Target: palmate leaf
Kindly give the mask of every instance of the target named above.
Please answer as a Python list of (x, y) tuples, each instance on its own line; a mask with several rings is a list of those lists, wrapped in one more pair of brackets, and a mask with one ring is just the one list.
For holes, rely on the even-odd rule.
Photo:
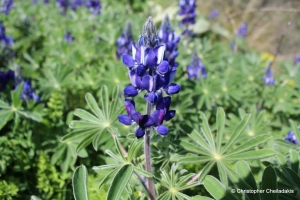
[(22, 106), (22, 102), (21, 95), (23, 88), (23, 84), (20, 84), (15, 90), (11, 91), (11, 98), (12, 100), (11, 105), (1, 100), (0, 101), (0, 109), (1, 107), (0, 114), (0, 130), (11, 120), (14, 118), (15, 126), (14, 125), (14, 130), (16, 130), (20, 122), (20, 117), (22, 116), (26, 118), (31, 119), (35, 121), (40, 122), (42, 121), (42, 116), (40, 113), (33, 111), (29, 111), (25, 110)]
[(197, 155), (190, 156), (179, 159), (179, 163), (189, 164), (202, 163), (207, 163), (203, 168), (199, 177), (199, 181), (202, 182), (207, 174), (208, 174), (214, 165), (216, 164), (219, 172), (220, 179), (225, 186), (227, 186), (228, 182), (227, 178), (234, 178), (235, 176), (230, 175), (225, 163), (240, 160), (254, 160), (266, 158), (276, 155), (276, 151), (269, 149), (261, 149), (253, 150), (263, 143), (267, 142), (267, 141), (273, 137), (269, 135), (261, 135), (255, 138), (253, 138), (240, 144), (237, 139), (243, 131), (247, 125), (251, 115), (245, 115), (240, 122), (239, 122), (231, 135), (231, 137), (228, 142), (224, 146), (222, 143), (224, 135), (225, 127), (226, 120), (224, 110), (220, 107), (217, 112), (217, 135), (215, 139), (205, 116), (202, 112), (201, 115), (203, 121), (201, 129), (202, 130), (202, 134), (194, 129), (188, 136), (193, 140), (191, 141), (181, 141), (180, 144), (188, 151)]
[(122, 111), (124, 109), (122, 105), (119, 100), (119, 88), (115, 87), (110, 98), (107, 86), (102, 86), (100, 90), (100, 99), (99, 106), (95, 98), (90, 93), (86, 94), (85, 98), (88, 105), (92, 112), (92, 113), (82, 109), (75, 109), (74, 115), (80, 118), (80, 120), (74, 120), (70, 123), (70, 127), (75, 130), (65, 136), (61, 140), (64, 142), (71, 141), (75, 140), (80, 141), (77, 147), (76, 152), (78, 152), (87, 146), (92, 143), (95, 150), (97, 150), (102, 141), (102, 134), (106, 134), (113, 131), (112, 128), (113, 128), (112, 124), (116, 121), (117, 117)]
[(189, 183), (188, 183), (194, 175), (195, 174), (190, 174), (184, 175), (177, 171), (178, 166), (174, 163), (171, 167), (171, 168), (168, 174), (165, 170), (161, 170), (161, 177), (160, 184), (168, 190), (164, 192), (157, 198), (160, 200), (166, 199), (167, 200), (175, 200), (180, 199), (185, 200), (189, 200), (192, 198), (182, 193), (181, 191), (199, 185), (199, 182)]

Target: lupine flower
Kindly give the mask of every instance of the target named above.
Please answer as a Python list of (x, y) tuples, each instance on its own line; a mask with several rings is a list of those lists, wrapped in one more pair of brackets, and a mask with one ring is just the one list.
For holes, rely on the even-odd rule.
[(159, 31), (158, 34), (161, 44), (162, 42), (165, 46), (165, 51), (164, 60), (168, 61), (170, 66), (173, 67), (177, 67), (178, 63), (175, 62), (175, 60), (178, 55), (177, 49), (177, 45), (180, 40), (180, 37), (176, 37), (174, 31), (173, 31), (169, 21), (168, 15), (166, 15)]
[(150, 17), (144, 26), (143, 32), (139, 40), (139, 45), (133, 43), (132, 48), (132, 56), (125, 54), (123, 56), (123, 62), (128, 68), (128, 74), (132, 85), (127, 86), (124, 90), (125, 95), (131, 97), (138, 95), (140, 91), (145, 90), (146, 92), (144, 98), (148, 103), (150, 105), (156, 105), (156, 109), (153, 113), (151, 110), (147, 110), (147, 114), (143, 115), (135, 110), (135, 106), (133, 100), (125, 99), (125, 106), (127, 111), (127, 115), (120, 115), (118, 119), (122, 123), (126, 125), (130, 125), (134, 122), (139, 125), (135, 133), (136, 137), (139, 138), (143, 137), (147, 128), (153, 127), (159, 135), (166, 135), (168, 132), (168, 128), (163, 125), (163, 120), (167, 121), (174, 117), (176, 111), (169, 111), (169, 107), (171, 102), (171, 97), (163, 97), (163, 93), (170, 95), (178, 93), (180, 89), (180, 86), (172, 82), (176, 72), (176, 67), (170, 66), (167, 60), (164, 60), (164, 55), (166, 47), (160, 43), (159, 39), (156, 34), (156, 29), (151, 18)]
[(43, 0), (44, 5), (45, 4), (48, 4), (49, 2), (49, 0)]
[(128, 53), (132, 50), (133, 36), (132, 38), (131, 25), (129, 21), (126, 24), (125, 28), (119, 38), (118, 38), (116, 42), (117, 48), (117, 57), (119, 58), (124, 54), (130, 54)]
[(203, 79), (204, 77), (204, 80), (207, 76), (206, 68), (203, 64), (202, 61), (197, 54), (197, 53), (198, 52), (194, 51), (191, 64), (187, 67), (188, 77), (188, 78), (193, 79), (199, 80), (200, 76), (200, 72), (202, 76)]
[(6, 72), (1, 72), (0, 70), (0, 91), (3, 91), (6, 87), (6, 86), (9, 82), (14, 80), (14, 72), (11, 70), (10, 70)]
[(288, 135), (285, 139), (285, 140), (294, 144), (299, 145), (299, 141), (297, 139), (294, 133), (295, 132), (290, 131), (289, 133), (288, 131)]
[(246, 37), (248, 28), (246, 23), (243, 23), (239, 28), (236, 34), (238, 37)]
[(102, 8), (100, 1), (98, 0), (88, 0), (87, 4), (86, 5), (88, 9), (89, 9), (91, 13), (95, 15), (99, 15), (100, 14), (101, 6)]
[(300, 63), (300, 53), (298, 53), (295, 58), (294, 63), (295, 66), (297, 64)]
[(219, 15), (219, 10), (218, 9), (214, 9), (212, 10), (211, 10), (210, 14), (209, 19), (212, 20), (216, 19)]
[(265, 85), (274, 85), (275, 83), (275, 81), (273, 77), (273, 72), (271, 68), (272, 64), (272, 62), (269, 62), (268, 66), (266, 68), (264, 73), (265, 73), (264, 77), (263, 78)]
[(29, 80), (25, 81), (24, 80), (23, 91), (22, 89), (21, 99), (24, 100), (28, 101), (29, 100), (33, 100), (37, 102), (39, 101), (39, 97), (38, 97), (33, 89), (32, 90), (31, 81)]
[(38, 2), (38, 0), (32, 0), (33, 5), (34, 4), (37, 4)]
[(184, 16), (183, 17), (179, 25), (181, 26), (185, 26), (185, 30), (183, 31), (182, 35), (190, 35), (194, 32), (193, 31), (188, 29), (188, 26), (191, 24), (195, 24), (196, 20), (195, 21), (196, 15), (196, 0), (180, 0), (179, 3), (180, 10), (179, 13), (180, 16)]
[(74, 38), (69, 31), (66, 31), (64, 36), (64, 40), (70, 43), (72, 43), (74, 40)]
[(84, 0), (73, 0), (70, 4), (71, 9), (75, 11), (78, 9), (76, 8), (84, 5)]
[(11, 37), (6, 36), (5, 29), (5, 28), (2, 22), (0, 22), (0, 41), (4, 46), (5, 47), (11, 46), (13, 43), (13, 38)]
[(56, 0), (57, 7), (60, 9), (62, 15), (65, 15), (67, 11), (69, 5), (69, 1), (67, 0)]
[(14, 0), (3, 0), (2, 3), (3, 1), (1, 10), (4, 14), (8, 15), (9, 14), (11, 10), (14, 5)]
[(139, 112), (136, 112), (135, 107), (135, 102), (132, 100), (126, 99), (125, 102), (125, 106), (127, 113), (127, 115), (119, 115), (118, 118), (121, 123), (125, 125), (130, 125), (134, 123), (135, 123), (139, 126), (136, 132), (136, 137), (139, 138), (143, 137), (145, 133), (145, 128), (149, 127), (153, 125), (153, 121), (150, 117), (149, 115), (143, 115)]

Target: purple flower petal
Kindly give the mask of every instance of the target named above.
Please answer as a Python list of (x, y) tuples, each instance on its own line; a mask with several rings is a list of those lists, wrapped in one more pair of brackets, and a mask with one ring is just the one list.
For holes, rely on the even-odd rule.
[(156, 110), (161, 110), (159, 109), (168, 110), (171, 103), (171, 97), (167, 96), (169, 97), (165, 97), (159, 100), (156, 105)]
[(135, 136), (138, 138), (142, 138), (145, 134), (145, 129), (141, 128), (138, 128), (135, 133)]
[(158, 134), (159, 132), (159, 134), (164, 136), (168, 134), (168, 128), (165, 126), (163, 125), (161, 125), (157, 127), (156, 130)]
[(137, 87), (136, 89), (133, 85), (130, 85), (126, 87), (125, 86), (124, 91), (125, 95), (131, 97), (135, 97), (138, 93)]
[(140, 112), (135, 112), (133, 113), (132, 111), (131, 116), (131, 118), (138, 124), (140, 125), (141, 120), (142, 122), (143, 117)]
[(147, 69), (141, 64), (137, 67), (136, 72), (138, 76), (144, 76), (146, 72)]
[(124, 101), (125, 106), (128, 116), (131, 116), (131, 114), (136, 112), (135, 109), (135, 105), (134, 101), (129, 99), (125, 99), (125, 103)]
[(123, 58), (123, 62), (126, 66), (132, 68), (130, 67), (134, 67), (135, 63), (136, 63), (134, 59), (129, 55), (128, 54), (124, 54), (122, 58)]
[(165, 122), (166, 121), (169, 121), (171, 119), (175, 116), (176, 112), (175, 110), (170, 110), (172, 111), (168, 111), (164, 117)]
[(147, 115), (144, 115), (142, 120), (140, 124), (140, 126), (145, 128), (148, 127), (155, 125), (154, 124), (154, 122), (151, 116)]
[(142, 78), (138, 78), (137, 76), (136, 81), (136, 83), (138, 88), (143, 89), (149, 91), (151, 91), (153, 87), (153, 78), (151, 76), (147, 75), (143, 76)]
[(166, 61), (162, 61), (159, 65), (157, 69), (158, 72), (162, 74), (166, 74), (169, 70), (169, 63)]
[(118, 118), (119, 122), (125, 125), (131, 125), (132, 124), (132, 120), (129, 116), (125, 115), (119, 115)]
[(155, 51), (156, 50), (151, 49), (145, 57), (145, 66), (149, 67), (147, 68), (152, 68), (156, 67), (157, 63), (157, 55)]
[(172, 94), (176, 94), (180, 91), (181, 87), (180, 85), (172, 83), (169, 87), (168, 85), (167, 92), (166, 90), (167, 94), (172, 95)]

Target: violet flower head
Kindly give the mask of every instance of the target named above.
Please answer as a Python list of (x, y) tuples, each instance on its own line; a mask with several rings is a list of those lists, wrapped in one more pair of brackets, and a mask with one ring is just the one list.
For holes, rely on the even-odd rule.
[(127, 54), (129, 54), (131, 51), (132, 50), (133, 38), (131, 30), (131, 25), (130, 21), (127, 21), (125, 28), (120, 36), (117, 40), (116, 42), (117, 48), (117, 57), (120, 59), (122, 55)]
[(183, 17), (179, 25), (182, 27), (185, 27), (185, 29), (182, 34), (183, 35), (192, 35), (193, 33), (193, 31), (188, 29), (188, 26), (191, 24), (195, 24), (196, 20), (196, 0), (180, 0), (179, 3), (179, 5), (180, 9), (178, 14)]
[(64, 40), (67, 42), (72, 43), (74, 41), (74, 37), (72, 35), (69, 31), (66, 31), (64, 36)]
[(59, 8), (62, 15), (65, 15), (67, 11), (69, 4), (69, 0), (56, 0), (57, 7)]
[(206, 68), (203, 64), (202, 61), (197, 54), (197, 53), (198, 52), (194, 51), (191, 64), (187, 67), (188, 77), (189, 79), (193, 79), (198, 80), (200, 79), (200, 72), (202, 76), (203, 79), (204, 77), (204, 80), (207, 76)]
[(13, 43), (13, 38), (6, 35), (5, 30), (5, 28), (2, 22), (0, 22), (0, 43), (2, 43), (4, 47), (7, 47), (12, 45)]
[(299, 53), (295, 56), (294, 65), (298, 65), (296, 64), (300, 63), (300, 53)]
[(299, 142), (296, 137), (294, 133), (295, 132), (290, 131), (289, 133), (288, 131), (288, 135), (285, 139), (285, 141), (290, 142), (296, 145), (299, 145)]
[(14, 0), (3, 0), (2, 3), (2, 5), (1, 10), (4, 14), (9, 15), (10, 12), (14, 5)]
[(76, 11), (78, 7), (80, 7), (84, 5), (84, 0), (72, 0), (70, 3), (70, 8), (75, 11)]
[(38, 0), (32, 0), (33, 5), (34, 4), (37, 4), (38, 2)]
[(35, 100), (33, 101), (37, 102), (39, 101), (39, 97), (38, 97), (33, 89), (32, 90), (31, 81), (29, 80), (25, 81), (24, 80), (23, 88), (21, 96), (21, 99), (24, 100), (28, 101), (29, 100)]
[(9, 83), (10, 82), (14, 80), (14, 72), (12, 70), (8, 70), (10, 71), (4, 72), (0, 71), (0, 91), (3, 91)]
[[(171, 66), (165, 58), (166, 44), (161, 44), (156, 32), (156, 29), (151, 17), (150, 17), (145, 24), (138, 44), (133, 43), (132, 48), (132, 56), (125, 54), (123, 56), (123, 63), (128, 67), (128, 73), (131, 84), (124, 89), (124, 94), (128, 97), (136, 97), (141, 91), (145, 91), (144, 99), (147, 101), (147, 112), (145, 116), (135, 110), (135, 105), (133, 100), (125, 99), (125, 106), (127, 111), (127, 115), (120, 115), (118, 118), (120, 122), (125, 125), (130, 125), (135, 122), (138, 126), (135, 132), (136, 137), (139, 138), (143, 137), (149, 128), (154, 128), (159, 135), (166, 135), (168, 132), (168, 128), (162, 124), (175, 116), (175, 111), (169, 111), (171, 100), (171, 96), (164, 97), (164, 95), (170, 95), (178, 93), (180, 90), (180, 86), (172, 82), (176, 72), (176, 67)], [(152, 111), (152, 106), (156, 105), (156, 110)]]
[(161, 43), (165, 45), (165, 53), (164, 60), (168, 61), (170, 66), (173, 68), (173, 67), (177, 67), (178, 63), (175, 62), (176, 57), (178, 56), (177, 47), (178, 44), (180, 40), (180, 37), (177, 37), (176, 38), (175, 33), (172, 28), (169, 21), (168, 15), (166, 15), (163, 21), (160, 29), (158, 33), (158, 37), (159, 37)]
[(273, 77), (273, 72), (271, 68), (272, 64), (272, 62), (269, 62), (269, 63), (265, 70), (264, 74), (265, 74), (263, 78), (265, 85), (274, 85), (275, 83), (275, 81)]
[(98, 0), (88, 0), (87, 5), (86, 3), (86, 7), (90, 10), (91, 13), (95, 15), (99, 15), (100, 14), (101, 6), (102, 8), (100, 1)]
[(209, 17), (210, 20), (212, 20), (216, 19), (219, 15), (219, 10), (218, 9), (214, 9), (212, 10), (211, 11)]
[(235, 34), (239, 37), (243, 37), (244, 39), (247, 35), (248, 27), (246, 23), (244, 22), (238, 29), (237, 33)]
[(43, 0), (44, 5), (45, 4), (48, 4), (49, 2), (49, 0)]

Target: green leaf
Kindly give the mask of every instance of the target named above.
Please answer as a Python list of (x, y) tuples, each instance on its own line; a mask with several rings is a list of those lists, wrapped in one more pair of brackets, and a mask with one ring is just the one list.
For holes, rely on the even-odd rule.
[(23, 88), (23, 83), (22, 83), (18, 85), (16, 89), (11, 91), (12, 104), (14, 107), (14, 108), (18, 109), (22, 107), (22, 101), (21, 96)]
[(211, 130), (208, 123), (207, 119), (204, 113), (200, 112), (200, 114), (203, 120), (202, 127), (202, 131), (205, 137), (208, 142), (208, 143), (213, 151), (215, 151), (216, 150), (214, 141)]
[(0, 111), (0, 130), (5, 126), (7, 122), (11, 120), (13, 117), (14, 112), (13, 112), (10, 110), (4, 110)]
[(240, 178), (244, 180), (246, 183), (252, 187), (252, 189), (257, 189), (256, 181), (255, 180), (251, 170), (248, 164), (244, 161), (239, 161), (236, 163), (236, 167), (237, 173), (238, 173)]
[(234, 149), (230, 151), (226, 154), (228, 156), (236, 154), (242, 152), (251, 148), (253, 148), (260, 144), (265, 142), (272, 138), (272, 136), (270, 135), (262, 135), (258, 136), (248, 141)]
[(249, 119), (250, 119), (251, 115), (247, 114), (248, 115), (245, 115), (241, 121), (236, 127), (233, 132), (232, 136), (231, 137), (227, 143), (224, 147), (223, 149), (222, 147), (222, 155), (228, 148), (232, 147), (232, 145), (235, 141), (245, 128), (248, 123)]
[(181, 159), (180, 158), (178, 162), (182, 164), (195, 164), (195, 163), (197, 164), (210, 161), (211, 159), (211, 157), (207, 156), (189, 156), (191, 157), (186, 157)]
[(222, 183), (227, 189), (228, 185), (228, 177), (226, 171), (226, 167), (221, 163), (223, 162), (217, 162), (217, 166), (219, 174), (220, 179)]
[(135, 158), (136, 158), (137, 153), (140, 152), (141, 147), (143, 143), (142, 140), (139, 140), (135, 139), (131, 144), (129, 149), (128, 152), (128, 161), (130, 162)]
[(139, 174), (145, 177), (149, 178), (153, 178), (154, 177), (151, 173), (147, 172), (144, 170), (137, 167), (134, 167), (134, 171)]
[(221, 108), (218, 108), (217, 113), (217, 117), (216, 121), (217, 125), (217, 134), (216, 139), (217, 145), (217, 149), (221, 149), (221, 146), (222, 144), (224, 131), (226, 119), (225, 113), (223, 109), (223, 108), (219, 107)]
[(189, 152), (205, 155), (210, 155), (210, 154), (206, 149), (202, 149), (201, 146), (196, 146), (192, 144), (189, 142), (182, 140), (180, 141), (180, 145), (188, 151), (191, 151)]
[[(275, 171), (272, 166), (268, 166), (264, 171), (262, 179), (262, 189), (266, 191), (267, 189), (276, 190), (277, 188), (277, 176)], [(265, 192), (261, 194), (263, 195), (262, 196), (263, 200), (277, 200), (278, 198), (278, 194), (276, 193), (269, 192)]]
[(129, 165), (124, 165), (117, 173), (114, 178), (108, 191), (108, 196), (107, 194), (106, 200), (120, 199), (122, 193), (130, 179), (132, 175), (133, 171), (133, 167), (130, 163)]
[(255, 150), (242, 153), (236, 154), (237, 155), (224, 156), (224, 160), (236, 161), (241, 160), (256, 160), (270, 157), (276, 155), (277, 153), (276, 151), (269, 149), (262, 149), (260, 150)]
[(299, 168), (299, 157), (298, 152), (293, 149), (290, 149), (290, 156), (291, 168), (293, 171), (298, 172)]
[(214, 199), (204, 196), (196, 195), (198, 196), (194, 196), (191, 200), (212, 200)]
[(90, 108), (97, 117), (103, 121), (105, 121), (105, 117), (103, 113), (98, 106), (98, 105), (92, 94), (88, 93), (85, 96), (86, 101)]
[(205, 168), (204, 166), (199, 177), (198, 181), (201, 183), (212, 168), (214, 166), (215, 162), (216, 161), (211, 161), (205, 165)]
[(207, 191), (217, 200), (232, 200), (236, 199), (236, 197), (232, 195), (229, 191), (226, 190), (225, 186), (220, 183), (221, 182), (214, 177), (209, 175), (207, 175), (203, 183), (204, 186)]
[[(213, 152), (211, 148), (210, 148), (208, 144), (205, 140), (203, 136), (196, 130), (194, 129), (191, 134), (188, 135), (192, 140), (199, 144), (199, 147), (206, 151), (206, 152), (208, 152), (208, 156), (209, 155)], [(207, 155), (207, 153), (206, 153), (205, 155)]]
[(86, 200), (90, 199), (88, 198), (87, 175), (87, 170), (85, 166), (84, 165), (80, 165), (82, 166), (76, 168), (74, 172), (72, 180), (73, 192), (75, 200)]
[(79, 117), (80, 118), (92, 123), (96, 124), (99, 123), (99, 119), (97, 118), (93, 115), (86, 111), (82, 109), (77, 109), (74, 111), (74, 115)]

